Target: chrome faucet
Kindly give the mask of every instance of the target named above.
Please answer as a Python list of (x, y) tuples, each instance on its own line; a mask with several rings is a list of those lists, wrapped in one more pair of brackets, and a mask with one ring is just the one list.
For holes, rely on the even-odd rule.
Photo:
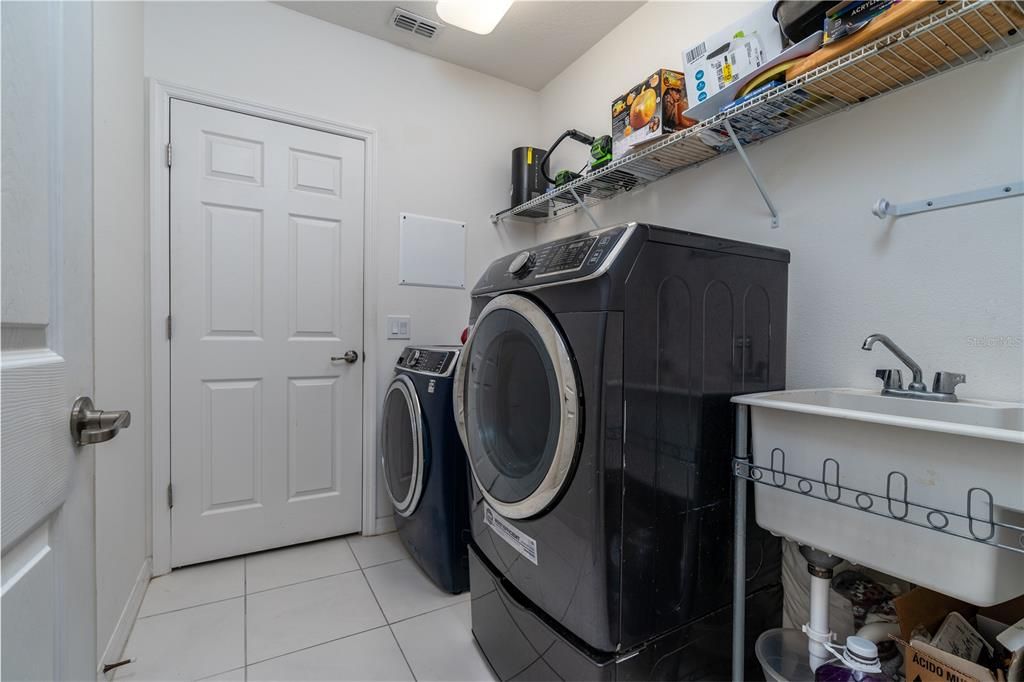
[(967, 382), (964, 373), (935, 372), (932, 390), (929, 392), (923, 381), (923, 375), (920, 365), (916, 362), (901, 348), (886, 335), (877, 333), (867, 336), (862, 345), (863, 350), (870, 351), (876, 342), (881, 343), (912, 371), (912, 381), (905, 390), (902, 385), (902, 376), (899, 369), (877, 369), (875, 376), (883, 381), (881, 395), (947, 402), (957, 402), (955, 391), (956, 386)]

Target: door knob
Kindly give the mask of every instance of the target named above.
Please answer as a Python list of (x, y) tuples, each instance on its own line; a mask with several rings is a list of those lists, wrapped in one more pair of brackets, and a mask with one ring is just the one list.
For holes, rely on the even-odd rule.
[(74, 444), (81, 446), (109, 441), (117, 435), (120, 429), (129, 427), (131, 422), (130, 412), (126, 410), (118, 411), (110, 411), (96, 410), (90, 397), (84, 396), (78, 398), (73, 405), (70, 417), (70, 428)]
[(359, 355), (357, 351), (353, 350), (349, 350), (340, 356), (332, 356), (330, 359), (332, 363), (336, 363), (342, 361), (349, 363), (355, 363), (359, 359)]

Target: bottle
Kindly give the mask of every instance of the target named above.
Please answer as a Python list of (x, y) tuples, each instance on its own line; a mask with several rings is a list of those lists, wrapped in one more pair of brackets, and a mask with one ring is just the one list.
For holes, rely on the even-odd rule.
[(870, 640), (861, 637), (851, 636), (847, 638), (845, 647), (826, 646), (837, 658), (819, 666), (815, 672), (815, 682), (886, 682), (887, 678), (882, 674), (878, 654), (877, 645)]

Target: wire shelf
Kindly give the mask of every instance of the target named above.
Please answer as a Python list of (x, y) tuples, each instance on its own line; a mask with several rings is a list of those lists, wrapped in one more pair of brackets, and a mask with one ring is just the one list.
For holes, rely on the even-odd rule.
[(579, 205), (573, 191), (589, 206), (644, 186), (733, 150), (724, 126), (728, 120), (742, 144), (762, 140), (975, 61), (1024, 43), (1024, 0), (965, 0), (937, 5), (938, 9), (927, 17), (842, 56), (742, 104), (656, 142), (532, 200), (492, 215), (493, 222), (509, 217), (541, 223), (576, 209)]
[(1002, 520), (997, 520), (998, 509), (989, 490), (979, 487), (972, 487), (967, 490), (962, 511), (942, 509), (914, 502), (909, 497), (908, 476), (897, 470), (890, 471), (885, 478), (885, 493), (870, 492), (845, 485), (841, 482), (839, 461), (831, 458), (823, 459), (820, 479), (788, 472), (785, 463), (785, 452), (779, 448), (771, 450), (769, 466), (758, 466), (746, 459), (733, 458), (733, 473), (738, 478), (866, 513), (1009, 551), (1024, 554), (1024, 527)]

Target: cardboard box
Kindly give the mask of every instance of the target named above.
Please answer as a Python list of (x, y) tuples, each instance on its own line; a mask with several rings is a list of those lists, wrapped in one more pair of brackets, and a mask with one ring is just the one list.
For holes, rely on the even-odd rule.
[(911, 641), (911, 634), (916, 627), (923, 626), (934, 634), (950, 612), (955, 612), (967, 619), (975, 618), (1000, 623), (1004, 629), (1024, 616), (1024, 596), (990, 607), (979, 608), (966, 602), (918, 586), (907, 593), (896, 598), (893, 603), (900, 624), (901, 636), (900, 642), (904, 647), (905, 669), (906, 679), (911, 682), (991, 682), (997, 679), (997, 673), (985, 667), (918, 641)]
[(661, 69), (613, 101), (611, 106), (612, 122), (612, 146), (613, 158), (624, 156), (636, 145), (686, 128), (697, 122), (692, 119), (686, 118), (683, 114), (689, 107), (683, 73), (667, 69)]
[(783, 52), (783, 38), (778, 24), (772, 15), (773, 3), (765, 3), (756, 10), (692, 46), (683, 53), (686, 88), (694, 104), (705, 101), (734, 82), (753, 73)]

